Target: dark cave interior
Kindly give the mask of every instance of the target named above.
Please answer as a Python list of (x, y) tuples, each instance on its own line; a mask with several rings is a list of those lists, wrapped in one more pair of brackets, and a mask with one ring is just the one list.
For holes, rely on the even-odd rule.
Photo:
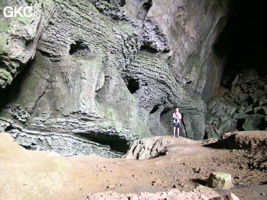
[(129, 79), (126, 81), (128, 81), (127, 83), (127, 87), (131, 94), (134, 94), (138, 89), (139, 91), (139, 81), (135, 79)]
[(107, 134), (103, 134), (91, 131), (90, 133), (79, 133), (75, 135), (77, 136), (86, 139), (87, 139), (90, 141), (92, 141), (103, 145), (107, 145), (110, 146), (111, 149), (116, 151), (119, 152), (126, 153), (129, 148), (129, 142), (124, 138), (117, 135)]
[(69, 55), (72, 55), (80, 51), (90, 51), (90, 50), (87, 45), (86, 46), (83, 42), (79, 41), (76, 41), (75, 44), (71, 44), (69, 53), (71, 54)]
[[(267, 72), (266, 66), (267, 62), (267, 32), (267, 14), (266, 16), (267, 5), (266, 1), (262, 0), (257, 1), (252, 3), (251, 1), (247, 0), (236, 0), (234, 2), (232, 12), (230, 17), (226, 26), (220, 35), (215, 46), (215, 51), (218, 56), (224, 59), (224, 73), (222, 79), (228, 77), (231, 82), (237, 73), (244, 73), (244, 70), (254, 69), (258, 74), (260, 76), (266, 76)], [(223, 86), (229, 86), (229, 82), (228, 85)]]

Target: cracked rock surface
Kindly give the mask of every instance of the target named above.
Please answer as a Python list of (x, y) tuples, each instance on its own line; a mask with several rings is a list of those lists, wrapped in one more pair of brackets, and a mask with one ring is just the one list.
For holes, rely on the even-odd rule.
[[(209, 96), (219, 79), (221, 71), (221, 65), (217, 59), (211, 47), (227, 21), (228, 3), (204, 1), (200, 2), (191, 0), (186, 2), (179, 0), (164, 1), (154, 0), (140, 1), (136, 0), (122, 1), (85, 1), (37, 0), (32, 3), (36, 11), (32, 19), (2, 19), (6, 29), (1, 29), (1, 36), (0, 57), (2, 66), (0, 70), (0, 86), (7, 89), (1, 89), (1, 95), (8, 97), (0, 100), (1, 110), (1, 130), (11, 132), (14, 128), (21, 133), (36, 131), (40, 133), (68, 134), (74, 137), (81, 136), (88, 138), (105, 145), (110, 145), (109, 138), (116, 137), (123, 142), (125, 147), (134, 139), (159, 135), (168, 135), (172, 133), (171, 120), (173, 109), (178, 106), (183, 116), (183, 125), (181, 129), (181, 135), (193, 139), (203, 139), (205, 132), (205, 118), (206, 106), (202, 97)], [(211, 71), (217, 72), (206, 85)], [(28, 5), (23, 0), (21, 5)], [(9, 126), (5, 123), (10, 120)], [(17, 126), (23, 127), (17, 130)]]

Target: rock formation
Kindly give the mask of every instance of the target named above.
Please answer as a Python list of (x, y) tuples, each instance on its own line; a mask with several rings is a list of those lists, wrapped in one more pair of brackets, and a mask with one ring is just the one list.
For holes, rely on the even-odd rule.
[(165, 138), (158, 136), (159, 137), (147, 138), (140, 140), (136, 140), (132, 143), (130, 148), (124, 158), (129, 159), (136, 159), (140, 160), (145, 159), (149, 159), (164, 155), (166, 155), (168, 151), (168, 147), (172, 146), (171, 145), (171, 140), (168, 140)]
[(265, 87), (267, 84), (267, 78), (260, 78), (257, 73), (253, 70), (249, 70), (242, 74), (237, 74), (231, 85), (231, 89), (225, 89), (216, 95), (209, 103), (207, 107), (206, 138), (219, 137), (224, 133), (231, 131), (238, 130), (242, 131), (263, 130), (267, 130), (267, 102), (266, 95), (267, 91)]
[(41, 36), (43, 31), (47, 26), (52, 15), (53, 11), (52, 0), (51, 2), (47, 1), (37, 2), (32, 5), (34, 11), (31, 17), (27, 17), (19, 15), (12, 17), (5, 17), (4, 13), (3, 8), (10, 7), (13, 9), (10, 12), (16, 7), (16, 8), (28, 6), (27, 1), (8, 1), (10, 2), (0, 1), (1, 8), (1, 12), (0, 49), (1, 66), (0, 73), (0, 88), (6, 88), (6, 86), (11, 84), (14, 78), (21, 72), (23, 68), (29, 61), (33, 59), (35, 55), (38, 42)]
[[(206, 101), (210, 98), (214, 89), (219, 83), (221, 78), (223, 62), (219, 59), (212, 48), (225, 25), (229, 16), (228, 11), (230, 6), (227, 1), (193, 1), (171, 0), (167, 1), (153, 0), (112, 0), (108, 1), (88, 0), (76, 1), (72, 0), (36, 0), (30, 2), (34, 9), (33, 17), (6, 18), (1, 15), (0, 76), (1, 97), (0, 104), (1, 108), (0, 119), (1, 130), (12, 133), (23, 134), (31, 140), (38, 136), (29, 134), (33, 131), (42, 136), (48, 132), (64, 141), (66, 135), (71, 135), (73, 140), (81, 142), (81, 138), (106, 145), (113, 146), (115, 150), (126, 152), (129, 143), (135, 139), (157, 135), (167, 135), (171, 133), (171, 116), (174, 108), (179, 107), (183, 115), (183, 124), (181, 135), (190, 138), (199, 140), (204, 138), (205, 130)], [(27, 6), (29, 1), (14, 1), (14, 6)], [(2, 7), (8, 6), (7, 2), (1, 2)], [(51, 147), (45, 146), (50, 150), (58, 147)], [(34, 149), (34, 143), (28, 147)]]
[(207, 186), (212, 188), (219, 189), (226, 189), (226, 190), (231, 188), (232, 187), (233, 187), (232, 179), (231, 174), (229, 174), (222, 172), (212, 172), (209, 177), (207, 182)]

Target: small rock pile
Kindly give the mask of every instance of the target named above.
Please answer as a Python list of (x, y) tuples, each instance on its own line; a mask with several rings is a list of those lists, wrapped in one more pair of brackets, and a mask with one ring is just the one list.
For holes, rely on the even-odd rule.
[(219, 94), (217, 94), (209, 103), (207, 107), (208, 111), (206, 119), (206, 133), (205, 138), (216, 138), (222, 135), (223, 133), (236, 130), (240, 131), (261, 130), (267, 130), (267, 97), (266, 99), (267, 91), (267, 78), (260, 78), (254, 70), (250, 70), (242, 74), (237, 74), (231, 85), (231, 89), (222, 91), (221, 89)]

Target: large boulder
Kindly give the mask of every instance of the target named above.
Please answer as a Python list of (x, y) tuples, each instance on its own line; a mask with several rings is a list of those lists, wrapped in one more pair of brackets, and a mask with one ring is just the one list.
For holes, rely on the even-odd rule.
[(207, 186), (216, 189), (231, 189), (229, 188), (233, 187), (232, 181), (231, 174), (229, 174), (222, 172), (212, 172), (209, 177), (207, 182)]
[(159, 137), (147, 138), (141, 140), (137, 140), (132, 143), (130, 148), (124, 158), (129, 159), (139, 159), (137, 160), (149, 159), (157, 157), (161, 155), (165, 155), (168, 151), (168, 147), (170, 146), (171, 141), (170, 141), (163, 137), (157, 136)]
[(253, 115), (248, 115), (244, 117), (244, 121), (245, 121), (243, 125), (242, 124), (242, 128), (245, 130), (243, 131), (248, 131), (257, 130), (260, 126), (264, 127), (264, 124), (266, 124), (265, 117), (265, 115), (259, 114), (251, 114)]

